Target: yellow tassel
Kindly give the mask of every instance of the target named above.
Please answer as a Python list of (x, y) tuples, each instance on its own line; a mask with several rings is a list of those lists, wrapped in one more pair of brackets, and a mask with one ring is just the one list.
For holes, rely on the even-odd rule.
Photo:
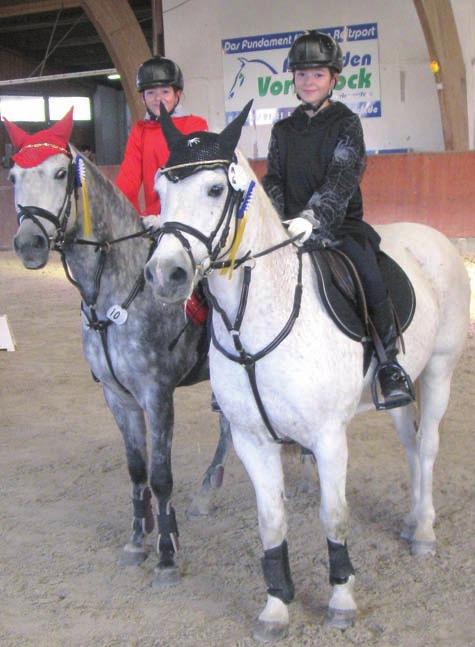
[(84, 174), (81, 178), (81, 183), (83, 203), (83, 235), (86, 237), (90, 237), (92, 234), (92, 222), (89, 202), (89, 198), (85, 176)]
[(245, 213), (239, 223), (234, 242), (230, 251), (230, 257), (229, 255), (230, 264), (229, 269), (225, 268), (228, 274), (228, 279), (231, 279), (233, 274), (236, 255), (242, 239), (247, 220), (247, 213)]

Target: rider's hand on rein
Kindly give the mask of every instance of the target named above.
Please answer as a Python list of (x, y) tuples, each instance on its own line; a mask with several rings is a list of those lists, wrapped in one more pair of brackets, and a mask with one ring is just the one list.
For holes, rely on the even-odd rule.
[(294, 237), (300, 235), (300, 239), (296, 241), (296, 244), (300, 245), (307, 241), (311, 235), (313, 230), (312, 223), (305, 218), (300, 216), (293, 219), (283, 222), (288, 225), (288, 233), (290, 237)]

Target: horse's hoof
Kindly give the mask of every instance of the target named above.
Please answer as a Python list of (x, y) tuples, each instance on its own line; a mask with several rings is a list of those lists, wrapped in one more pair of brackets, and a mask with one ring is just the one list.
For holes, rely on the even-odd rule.
[(282, 624), (284, 623), (257, 620), (254, 625), (252, 633), (252, 637), (257, 641), (264, 643), (273, 643), (285, 638), (288, 636), (288, 624)]
[(428, 541), (412, 540), (410, 544), (410, 551), (413, 556), (419, 557), (436, 556), (436, 541)]
[(351, 609), (347, 610), (344, 610), (328, 608), (325, 616), (324, 625), (327, 628), (333, 628), (338, 629), (343, 631), (347, 629), (354, 624), (356, 616), (356, 611)]
[(179, 583), (181, 579), (178, 566), (172, 566), (170, 567), (157, 567), (155, 570), (155, 576), (151, 584), (152, 589), (155, 591), (159, 591), (170, 586), (174, 586)]
[(142, 548), (144, 547), (138, 547), (131, 544), (127, 544), (124, 548), (118, 560), (118, 566), (137, 566), (143, 563), (147, 558), (149, 553)]

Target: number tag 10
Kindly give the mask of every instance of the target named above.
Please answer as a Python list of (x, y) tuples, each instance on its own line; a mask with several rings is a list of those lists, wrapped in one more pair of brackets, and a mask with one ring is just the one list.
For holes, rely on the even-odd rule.
[(117, 325), (123, 325), (127, 321), (128, 315), (127, 311), (117, 304), (115, 304), (109, 308), (106, 315), (108, 319), (112, 322)]

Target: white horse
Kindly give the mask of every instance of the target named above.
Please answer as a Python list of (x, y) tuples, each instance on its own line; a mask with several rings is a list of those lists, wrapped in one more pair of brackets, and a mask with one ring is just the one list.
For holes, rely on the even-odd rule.
[[(281, 445), (272, 438), (253, 393), (246, 366), (230, 359), (241, 346), (247, 355), (257, 355), (280, 335), (292, 311), (299, 268), (299, 248), (294, 244), (277, 247), (288, 238), (277, 213), (257, 182), (248, 206), (247, 223), (237, 251), (238, 265), (229, 278), (218, 269), (229, 261), (229, 243), (235, 230), (234, 212), (223, 218), (226, 198), (233, 193), (225, 167), (206, 163), (183, 179), (162, 174), (155, 185), (162, 198), (162, 231), (156, 251), (146, 266), (146, 277), (160, 299), (169, 302), (182, 302), (199, 279), (207, 277), (211, 299), (215, 301), (212, 322), (214, 340), (210, 352), (211, 381), (216, 397), (231, 426), (233, 442), (255, 488), (260, 534), (264, 550), (263, 569), (268, 591), (267, 602), (256, 624), (253, 636), (266, 642), (287, 635), (289, 619), (287, 604), (294, 595), (287, 554)], [(326, 623), (343, 629), (355, 620), (356, 606), (353, 595), (354, 573), (347, 551), (348, 521), (345, 491), (348, 454), (346, 428), (355, 414), (374, 408), (369, 387), (374, 367), (363, 377), (363, 348), (340, 332), (322, 305), (308, 254), (302, 254), (302, 296), (300, 312), (287, 337), (255, 363), (257, 391), (274, 433), (281, 439), (291, 439), (312, 450), (317, 462), (321, 487), (320, 519), (327, 535), (332, 589)], [(411, 483), (411, 508), (404, 521), (403, 537), (409, 541), (414, 555), (435, 553), (434, 510), (432, 495), (433, 467), (439, 444), (438, 428), (449, 401), (451, 377), (464, 347), (469, 320), (469, 279), (460, 256), (450, 242), (434, 229), (418, 224), (400, 223), (377, 227), (382, 239), (381, 248), (400, 264), (413, 283), (417, 306), (413, 320), (405, 335), (406, 353), (399, 358), (404, 368), (420, 385), (420, 409), (412, 405), (389, 412), (408, 457)], [(247, 184), (256, 177), (240, 152), (237, 160)], [(219, 242), (229, 220), (231, 233), (222, 247)], [(167, 136), (172, 155), (179, 136)], [(243, 277), (252, 275), (247, 295)], [(276, 250), (260, 255), (276, 245)], [(217, 138), (228, 135), (225, 130)]]

